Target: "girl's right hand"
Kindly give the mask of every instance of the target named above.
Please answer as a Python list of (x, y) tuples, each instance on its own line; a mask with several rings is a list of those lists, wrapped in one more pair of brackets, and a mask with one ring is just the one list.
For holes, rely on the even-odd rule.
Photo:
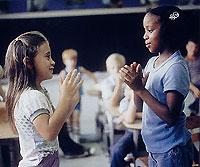
[(131, 66), (126, 65), (122, 68), (120, 69), (120, 73), (121, 77), (124, 81), (132, 90), (136, 91), (143, 90), (144, 88), (144, 84), (143, 86), (142, 79), (143, 77), (141, 65), (134, 62), (134, 63), (130, 65)]
[(69, 107), (71, 111), (72, 110), (73, 110), (78, 103), (80, 98), (79, 91), (81, 86), (83, 82), (83, 80), (81, 80), (80, 73), (78, 73), (76, 69), (68, 73), (61, 86), (61, 100), (68, 106), (65, 108)]

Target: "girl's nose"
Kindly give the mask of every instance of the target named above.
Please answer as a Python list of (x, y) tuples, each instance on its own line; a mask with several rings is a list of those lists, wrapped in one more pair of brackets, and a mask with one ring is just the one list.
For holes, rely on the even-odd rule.
[(51, 61), (52, 59), (51, 63), (54, 67), (55, 63), (55, 62), (52, 58)]
[(144, 33), (143, 38), (144, 40), (148, 39), (147, 33)]

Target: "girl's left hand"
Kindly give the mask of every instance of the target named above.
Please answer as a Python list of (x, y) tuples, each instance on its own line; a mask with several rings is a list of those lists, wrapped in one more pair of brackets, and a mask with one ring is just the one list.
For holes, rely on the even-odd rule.
[(141, 65), (134, 62), (134, 63), (130, 65), (131, 66), (126, 65), (122, 68), (120, 70), (120, 75), (123, 80), (132, 90), (136, 91), (143, 90), (144, 88), (142, 81), (143, 76), (142, 71)]

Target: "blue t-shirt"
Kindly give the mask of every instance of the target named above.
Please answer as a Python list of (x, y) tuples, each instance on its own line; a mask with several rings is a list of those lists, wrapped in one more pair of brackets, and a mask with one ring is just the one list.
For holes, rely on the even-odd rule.
[[(158, 67), (154, 69), (153, 65), (155, 61), (158, 57), (152, 57), (148, 62), (145, 68), (145, 73), (150, 72), (145, 88), (159, 101), (164, 104), (167, 104), (166, 91), (174, 90), (180, 92), (185, 98), (189, 91), (189, 74), (187, 64), (181, 55), (180, 51), (177, 51)], [(178, 145), (185, 145), (190, 138), (191, 134), (185, 127), (185, 115), (182, 110), (177, 121), (173, 126), (169, 126), (166, 122), (157, 116), (148, 105), (144, 101), (143, 107), (142, 132), (142, 136), (146, 146), (147, 151), (153, 153), (163, 153)]]

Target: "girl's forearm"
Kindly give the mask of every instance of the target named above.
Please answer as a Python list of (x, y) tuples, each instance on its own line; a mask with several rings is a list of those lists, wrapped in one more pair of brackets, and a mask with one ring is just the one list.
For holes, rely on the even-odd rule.
[(134, 103), (138, 111), (142, 111), (143, 105), (143, 101), (139, 96), (134, 93)]
[(61, 102), (62, 103), (59, 103), (57, 108), (55, 110), (52, 116), (50, 117), (49, 117), (47, 129), (48, 134), (47, 132), (46, 137), (49, 140), (53, 140), (57, 137), (59, 132), (61, 129), (63, 125), (66, 120), (67, 119), (69, 118), (73, 111), (73, 109), (70, 105), (66, 105), (66, 101), (65, 104)]
[(168, 106), (161, 103), (155, 98), (154, 98), (148, 90), (144, 89), (143, 90), (137, 91), (135, 91), (135, 95), (136, 94), (150, 107), (155, 114), (163, 120), (167, 122), (166, 123), (170, 125), (174, 123), (175, 117), (174, 119), (170, 113), (169, 108)]

